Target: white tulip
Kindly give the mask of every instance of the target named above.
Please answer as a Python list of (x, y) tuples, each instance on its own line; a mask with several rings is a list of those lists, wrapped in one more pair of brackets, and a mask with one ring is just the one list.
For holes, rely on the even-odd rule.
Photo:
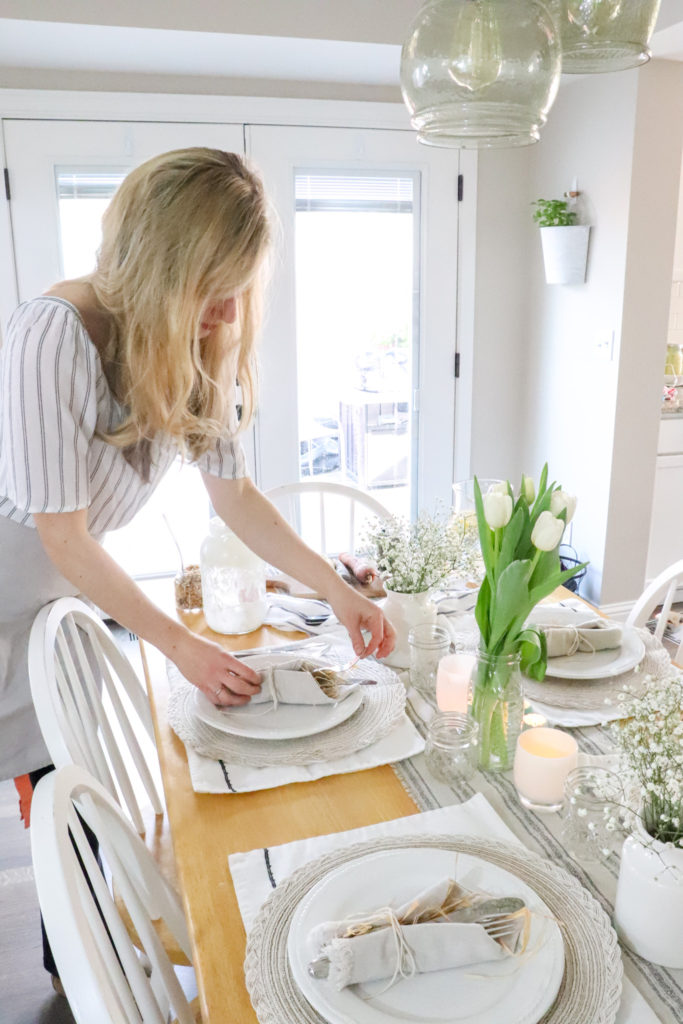
[(535, 497), (535, 485), (533, 479), (526, 475), (522, 474), (521, 493), (528, 505), (533, 504)]
[(533, 528), (531, 536), (531, 541), (539, 551), (551, 551), (555, 549), (561, 540), (564, 530), (565, 524), (562, 520), (557, 518), (550, 511), (543, 511), (540, 514)]
[(553, 515), (558, 516), (562, 511), (566, 509), (566, 523), (568, 524), (574, 516), (577, 502), (577, 498), (560, 489), (552, 492), (551, 499), (550, 508)]
[(507, 481), (501, 481), (501, 482), (490, 485), (487, 494), (500, 494), (507, 495), (509, 492), (509, 485)]
[(507, 525), (510, 520), (512, 515), (513, 505), (512, 499), (508, 493), (489, 492), (483, 498), (485, 518), (489, 526), (493, 529), (501, 528)]

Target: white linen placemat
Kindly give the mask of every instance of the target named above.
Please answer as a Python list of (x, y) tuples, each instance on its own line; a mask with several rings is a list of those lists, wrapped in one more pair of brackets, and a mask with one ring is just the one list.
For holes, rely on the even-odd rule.
[(208, 758), (196, 753), (190, 746), (186, 747), (192, 785), (195, 792), (212, 793), (238, 793), (273, 788), (291, 783), (315, 780), (325, 776), (360, 771), (403, 760), (421, 752), (426, 744), (405, 713), (397, 727), (385, 736), (359, 751), (340, 758), (306, 765), (282, 765), (274, 767), (251, 767)]
[[(305, 839), (273, 847), (232, 854), (228, 861), (245, 930), (249, 930), (261, 906), (274, 887), (295, 870), (328, 852), (363, 841), (386, 836), (431, 834), (438, 833), (468, 834), (494, 838), (522, 845), (512, 831), (508, 828), (481, 794), (477, 794), (469, 800), (463, 803), (339, 833)], [(659, 1020), (637, 990), (624, 975), (621, 1006), (614, 1024), (660, 1024)]]

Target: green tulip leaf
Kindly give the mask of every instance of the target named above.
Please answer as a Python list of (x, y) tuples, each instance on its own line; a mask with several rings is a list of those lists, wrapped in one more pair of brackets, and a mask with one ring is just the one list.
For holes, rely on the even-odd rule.
[(493, 649), (508, 631), (511, 624), (528, 604), (530, 597), (528, 587), (528, 573), (530, 564), (528, 560), (521, 560), (513, 562), (505, 568), (498, 578), (496, 587), (495, 600), (492, 605), (492, 613), (490, 644), (489, 649)]
[(547, 667), (547, 641), (544, 633), (536, 629), (529, 628), (524, 630), (519, 634), (522, 671), (528, 676), (538, 681), (542, 681), (545, 675)]
[(489, 615), (491, 600), (491, 590), (488, 575), (483, 580), (480, 587), (475, 608), (475, 618), (481, 634), (484, 644), (488, 648), (490, 633)]
[(483, 500), (478, 480), (475, 476), (474, 481), (475, 507), (476, 511), (480, 544), (482, 556), (491, 585), (493, 584), (493, 576), (495, 560), (494, 558), (492, 540), (492, 532), (486, 520), (484, 511)]

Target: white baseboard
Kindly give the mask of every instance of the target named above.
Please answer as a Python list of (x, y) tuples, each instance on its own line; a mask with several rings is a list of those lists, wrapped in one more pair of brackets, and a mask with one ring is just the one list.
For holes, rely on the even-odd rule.
[(635, 603), (635, 601), (628, 601), (609, 604), (599, 606), (599, 611), (608, 618), (620, 621), (625, 620)]

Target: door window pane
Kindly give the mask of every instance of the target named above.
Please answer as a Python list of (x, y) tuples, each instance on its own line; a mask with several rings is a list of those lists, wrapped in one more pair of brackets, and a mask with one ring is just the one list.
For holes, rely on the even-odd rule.
[(412, 399), (417, 386), (417, 256), (416, 252), (418, 175), (307, 171), (302, 169), (295, 174), (296, 216), (296, 287), (299, 467), (300, 479), (316, 478), (352, 484), (370, 492), (396, 514), (411, 516), (417, 423)]
[(100, 226), (103, 213), (115, 191), (127, 172), (123, 169), (107, 171), (79, 170), (57, 166), (56, 173), (60, 231), (60, 246), (63, 277), (67, 279), (83, 276), (93, 270), (96, 251), (99, 245), (101, 232)]

